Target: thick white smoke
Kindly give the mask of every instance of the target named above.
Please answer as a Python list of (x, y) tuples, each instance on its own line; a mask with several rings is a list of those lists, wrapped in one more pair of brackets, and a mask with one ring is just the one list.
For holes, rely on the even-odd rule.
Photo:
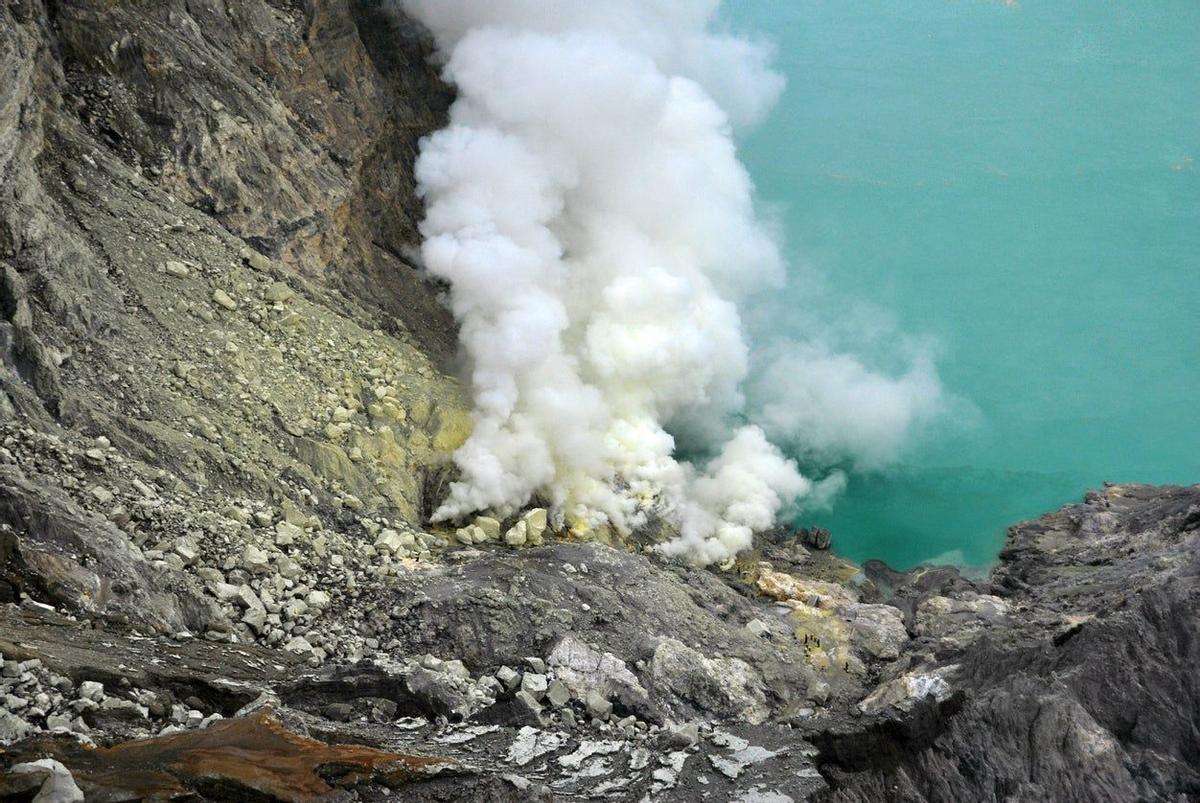
[[(478, 510), (510, 511), (541, 492), (576, 530), (608, 523), (623, 532), (637, 525), (651, 508), (676, 520), (684, 535), (666, 550), (706, 562), (724, 559), (750, 544), (751, 532), (769, 527), (782, 510), (815, 491), (756, 425), (730, 431), (726, 422), (744, 406), (740, 387), (748, 372), (748, 351), (736, 302), (747, 294), (785, 280), (774, 237), (755, 215), (750, 178), (736, 157), (732, 131), (763, 116), (783, 87), (760, 46), (711, 32), (716, 0), (400, 0), (403, 8), (431, 27), (445, 60), (445, 77), (458, 88), (449, 126), (425, 141), (416, 174), (427, 203), (423, 252), (426, 269), (447, 281), (469, 364), (476, 411), (474, 433), (455, 456), (462, 473), (437, 517), (450, 520)], [(853, 413), (857, 390), (873, 390), (869, 376), (805, 399), (819, 404), (797, 418), (801, 431), (825, 436), (820, 447), (837, 444), (838, 417)], [(679, 461), (664, 422), (687, 418), (728, 440), (702, 471)], [(784, 410), (769, 410), (763, 419), (773, 433), (790, 422)], [(833, 487), (826, 482), (814, 495), (825, 498)]]

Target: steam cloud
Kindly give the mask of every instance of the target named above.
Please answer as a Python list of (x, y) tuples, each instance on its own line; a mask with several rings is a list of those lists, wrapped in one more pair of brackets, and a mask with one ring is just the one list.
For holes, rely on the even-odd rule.
[[(846, 449), (880, 461), (898, 446), (922, 401), (937, 393), (936, 376), (924, 369), (896, 380), (855, 369), (849, 357), (821, 353), (813, 343), (783, 350), (763, 377), (786, 380), (793, 401), (769, 400), (748, 411), (740, 388), (752, 367), (738, 304), (749, 294), (784, 282), (784, 267), (772, 234), (755, 214), (752, 183), (736, 156), (733, 131), (761, 119), (780, 93), (784, 82), (768, 68), (768, 52), (754, 43), (712, 32), (716, 0), (401, 0), (402, 7), (432, 29), (457, 95), (447, 127), (426, 140), (415, 171), (427, 205), (422, 254), (427, 270), (447, 281), (465, 355), (470, 360), (475, 426), (469, 441), (454, 455), (462, 476), (435, 517), (446, 521), (480, 510), (512, 511), (541, 493), (575, 531), (608, 524), (625, 533), (655, 512), (679, 524), (682, 535), (663, 549), (702, 562), (722, 561), (750, 544), (752, 532), (770, 527), (783, 510), (804, 502), (824, 503), (845, 482), (840, 473), (814, 484), (767, 437), (801, 443), (824, 456)], [(677, 459), (673, 420), (725, 443), (702, 469)], [(805, 388), (794, 388), (792, 376), (805, 377)]]

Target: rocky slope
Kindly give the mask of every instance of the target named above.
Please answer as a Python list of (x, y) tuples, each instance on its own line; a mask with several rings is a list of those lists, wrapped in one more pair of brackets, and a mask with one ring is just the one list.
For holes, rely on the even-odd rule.
[(442, 121), (450, 95), (428, 63), (428, 41), (409, 20), (373, 0), (175, 0), (160, 3), (18, 0), (0, 6), (0, 672), (0, 799), (147, 799), (1182, 800), (1200, 798), (1200, 702), (1196, 605), (1200, 488), (1110, 487), (1061, 512), (1014, 528), (995, 573), (979, 582), (942, 567), (903, 574), (837, 560), (823, 534), (773, 533), (728, 571), (665, 564), (638, 546), (579, 542), (548, 531), (539, 511), (461, 531), (431, 529), (426, 518), (448, 475), (447, 456), (469, 431), (464, 390), (452, 373), (454, 326), (412, 258), (420, 212), (410, 172), (418, 138)]

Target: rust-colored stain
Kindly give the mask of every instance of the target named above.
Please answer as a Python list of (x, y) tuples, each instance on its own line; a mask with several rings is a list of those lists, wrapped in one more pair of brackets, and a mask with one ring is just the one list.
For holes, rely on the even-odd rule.
[(330, 745), (290, 731), (268, 708), (244, 717), (217, 722), (204, 729), (92, 749), (58, 743), (49, 751), (69, 769), (89, 799), (166, 800), (206, 793), (228, 795), (253, 792), (281, 801), (321, 801), (337, 790), (350, 788), (365, 782), (395, 787), (461, 766), (454, 760), (401, 754), (358, 745)]

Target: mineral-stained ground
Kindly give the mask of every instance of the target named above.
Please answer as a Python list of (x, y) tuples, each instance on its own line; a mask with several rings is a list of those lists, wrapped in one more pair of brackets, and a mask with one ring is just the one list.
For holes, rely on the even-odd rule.
[(442, 124), (453, 90), (439, 82), (425, 34), (397, 12), (371, 0), (8, 0), (0, 5), (0, 681), (0, 800), (549, 800), (1107, 801), (1200, 800), (1200, 488), (1111, 485), (1060, 511), (1015, 527), (991, 576), (970, 579), (947, 567), (902, 573), (836, 559), (822, 534), (770, 533), (731, 568), (696, 569), (664, 561), (645, 548), (652, 536), (588, 542), (546, 529), (540, 509), (464, 531), (431, 527), (427, 516), (452, 474), (447, 457), (470, 430), (465, 390), (455, 378), (453, 322), (413, 259), (421, 210), (410, 173), (420, 137)]

